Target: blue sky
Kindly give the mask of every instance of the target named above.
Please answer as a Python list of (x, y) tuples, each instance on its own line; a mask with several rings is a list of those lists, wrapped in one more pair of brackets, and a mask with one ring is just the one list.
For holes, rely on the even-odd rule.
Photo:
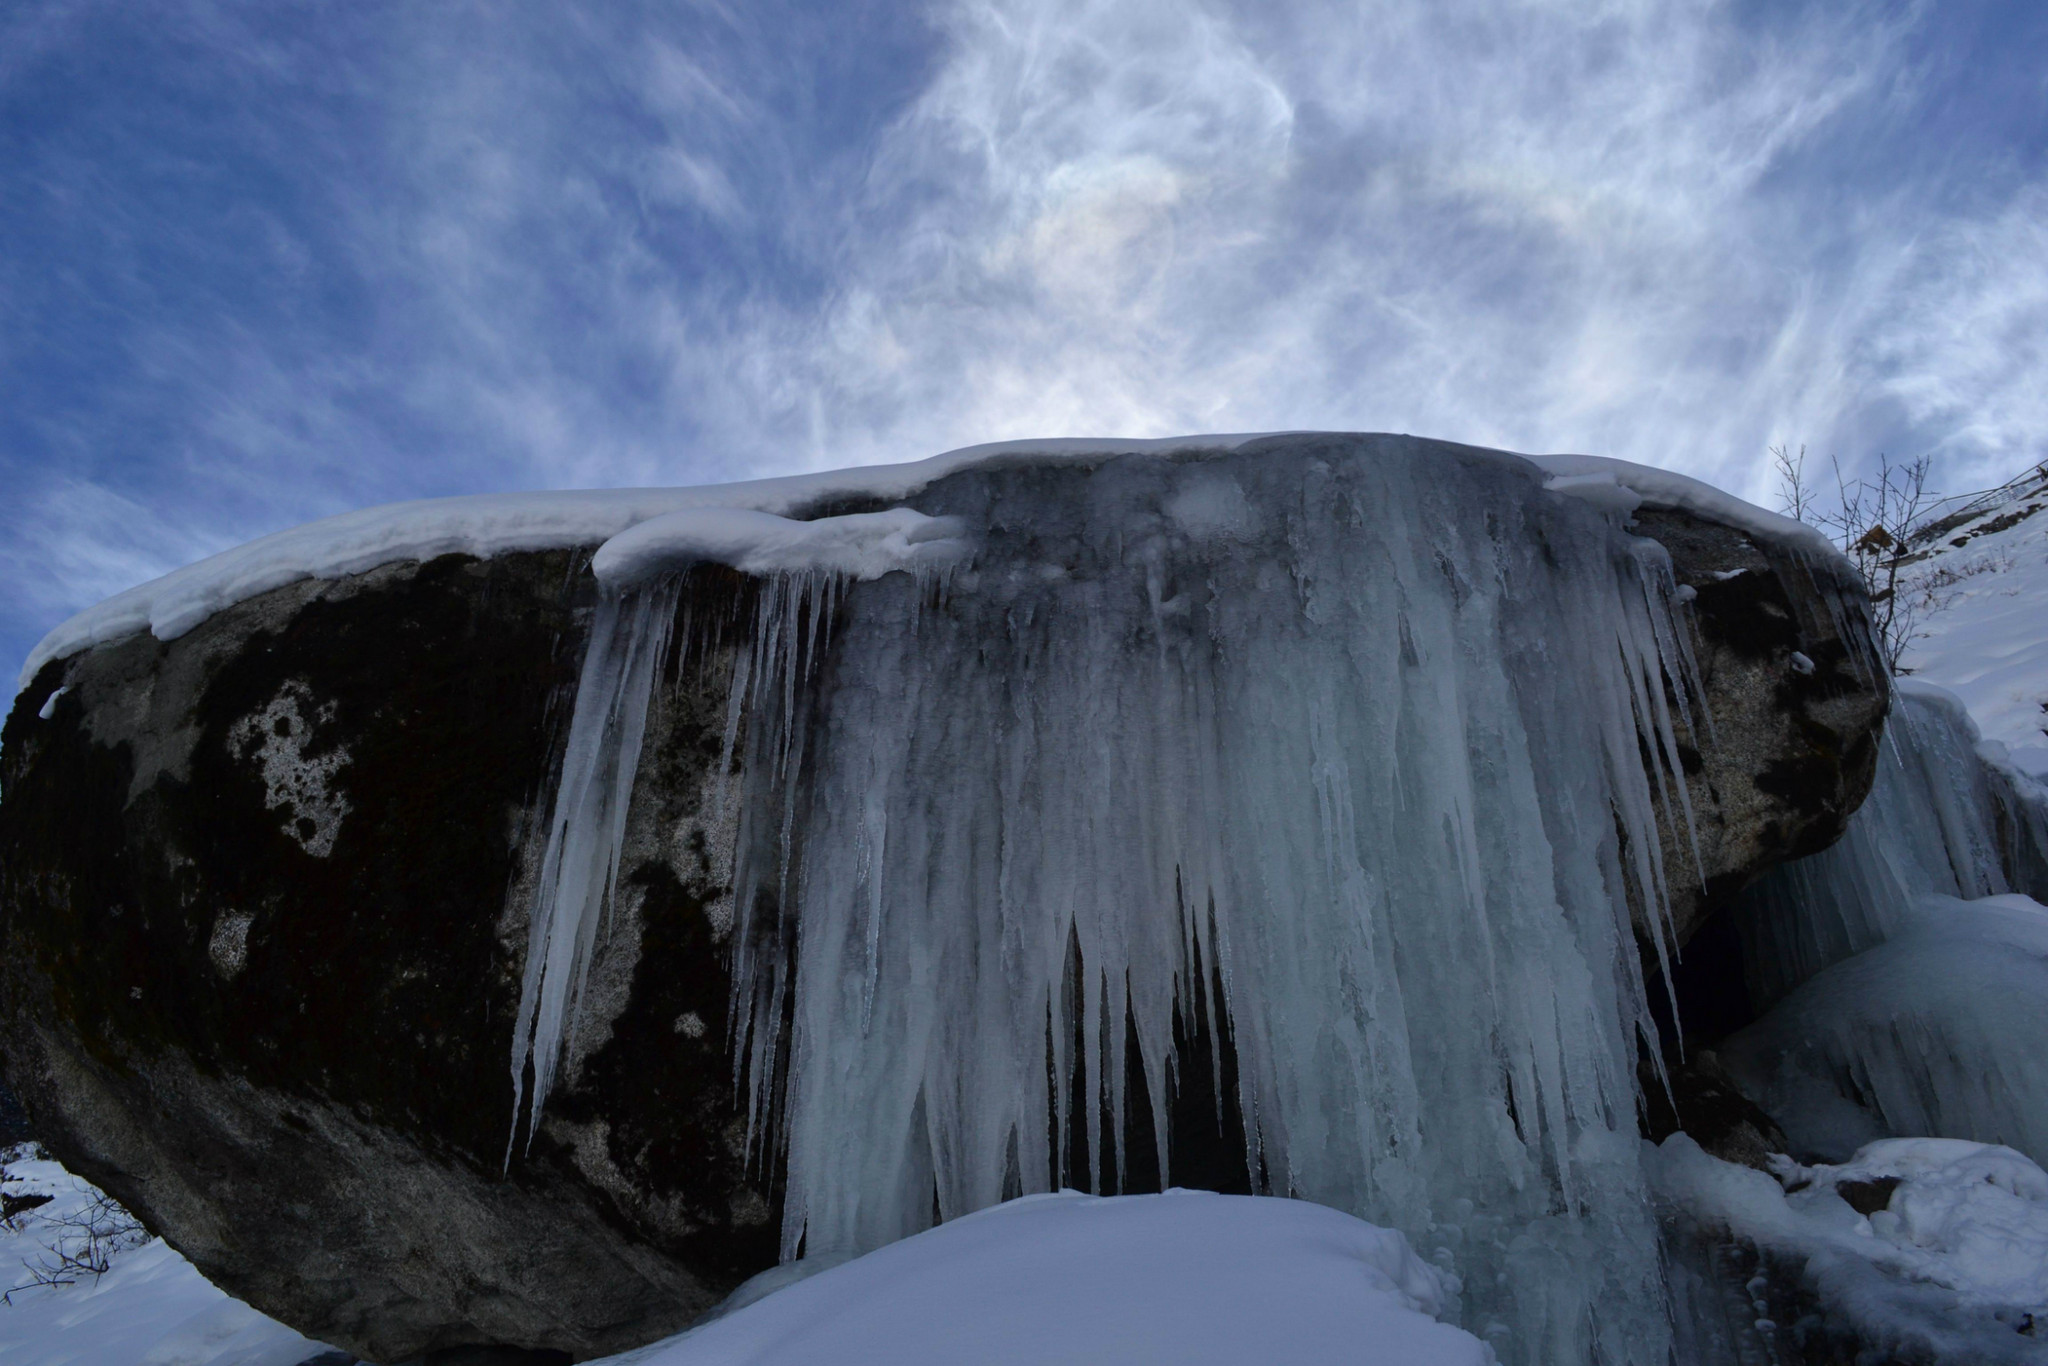
[(46, 628), (109, 593), (263, 532), (378, 501), (497, 489), (696, 482), (918, 456), (1000, 437), (1323, 427), (1409, 431), (1519, 449), (1588, 451), (1678, 467), (1768, 502), (1765, 446), (1783, 440), (1851, 461), (1934, 452), (1944, 488), (1982, 487), (2048, 452), (2048, 6), (1685, 0), (1374, 0), (1356, 4), (1118, 0), (567, 3), (12, 0), (0, 14), (0, 657), (9, 672)]

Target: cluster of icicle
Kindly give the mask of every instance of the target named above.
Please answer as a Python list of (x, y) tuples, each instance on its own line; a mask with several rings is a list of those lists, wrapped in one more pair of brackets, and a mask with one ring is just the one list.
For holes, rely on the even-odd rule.
[[(1462, 1320), (1516, 1363), (1665, 1362), (1668, 1342), (1655, 1231), (1637, 1165), (1637, 1032), (1651, 1030), (1631, 927), (1632, 903), (1666, 950), (1666, 881), (1698, 872), (1660, 866), (1658, 821), (1689, 821), (1677, 759), (1698, 701), (1667, 557), (1585, 502), (1543, 491), (1540, 471), (1513, 458), (1379, 437), (1258, 447), (1205, 459), (1127, 456), (1092, 466), (1009, 463), (950, 475), (912, 502), (977, 530), (975, 559), (949, 576), (893, 572), (863, 583), (795, 571), (768, 576), (730, 687), (739, 821), (732, 1040), (756, 1142), (787, 1157), (785, 1255), (862, 1251), (1085, 1170), (1096, 1180), (1125, 1138), (1127, 1055), (1156, 1115), (1180, 1078), (1174, 1024), (1200, 1008), (1234, 1040), (1248, 1171), (1257, 1189), (1319, 1201), (1398, 1228), (1463, 1279)], [(535, 913), (514, 1073), (537, 1115), (617, 866), (621, 821), (673, 598), (673, 579), (608, 600), (589, 649)], [(1155, 1160), (1172, 1180), (1163, 1122)]]
[(1747, 983), (1769, 1013), (1722, 1047), (1748, 1090), (1779, 1118), (1795, 1148), (1838, 1161), (1868, 1141), (1896, 1135), (1936, 1135), (2007, 1144), (2048, 1162), (2048, 914), (2036, 901), (2048, 896), (2048, 792), (2005, 762), (2001, 746), (1983, 744), (1959, 700), (1940, 690), (1902, 680), (1889, 717), (1872, 792), (1831, 849), (1775, 869), (1746, 895), (1740, 908)]
[(1760, 1007), (1769, 1005), (1831, 965), (1875, 947), (1909, 926), (1920, 900), (1929, 894), (1969, 900), (2013, 892), (2048, 893), (2048, 812), (2039, 786), (1990, 755), (1957, 698), (1940, 690), (1901, 680), (1887, 722), (1872, 790), (1837, 843), (1818, 854), (1776, 867), (1745, 895), (1742, 906), (1746, 980)]

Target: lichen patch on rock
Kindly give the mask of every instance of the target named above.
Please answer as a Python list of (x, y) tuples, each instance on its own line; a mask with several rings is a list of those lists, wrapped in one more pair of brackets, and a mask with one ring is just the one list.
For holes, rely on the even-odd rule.
[(238, 975), (246, 963), (248, 932), (254, 917), (247, 912), (225, 911), (216, 920), (209, 940), (208, 953), (210, 960), (223, 977), (231, 979)]
[(261, 710), (241, 719), (230, 729), (228, 743), (237, 758), (257, 765), (266, 789), (266, 808), (285, 810), (284, 831), (314, 857), (325, 858), (331, 854), (343, 820), (352, 808), (347, 796), (333, 785), (337, 774), (350, 760), (342, 749), (312, 754), (314, 727), (334, 721), (335, 704), (316, 705), (309, 687), (296, 678), (287, 682)]

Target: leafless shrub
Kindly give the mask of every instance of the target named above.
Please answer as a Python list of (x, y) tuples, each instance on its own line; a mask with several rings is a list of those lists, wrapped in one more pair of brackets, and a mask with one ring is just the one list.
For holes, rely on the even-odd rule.
[(1970, 579), (1987, 574), (2005, 572), (2014, 568), (2016, 561), (2013, 551), (2007, 546), (1954, 563), (1939, 562), (1913, 577), (1911, 591), (1933, 598), (1942, 595), (1942, 606), (1952, 597), (1954, 588)]
[(1908, 646), (1923, 634), (1925, 619), (1954, 595), (1942, 595), (1951, 584), (1929, 589), (1911, 567), (1922, 557), (1914, 545), (1916, 534), (1940, 498), (1927, 484), (1932, 459), (1926, 456), (1900, 464), (1881, 456), (1875, 478), (1849, 479), (1835, 457), (1830, 460), (1838, 497), (1834, 511), (1819, 511), (1818, 491), (1805, 474), (1805, 447), (1793, 455), (1788, 445), (1769, 448), (1780, 483), (1781, 511), (1824, 530), (1855, 566), (1870, 595), (1874, 628), (1886, 664), (1895, 673)]
[(9, 1232), (19, 1232), (24, 1228), (30, 1212), (50, 1202), (53, 1197), (31, 1193), (17, 1194), (0, 1191), (0, 1229)]
[(12, 1295), (35, 1287), (72, 1285), (85, 1276), (97, 1279), (110, 1269), (115, 1255), (148, 1242), (151, 1236), (129, 1212), (105, 1194), (95, 1192), (83, 1205), (61, 1216), (45, 1220), (47, 1240), (41, 1256), (22, 1262), (28, 1277), (0, 1295), (0, 1303), (12, 1304)]
[(22, 1231), (31, 1212), (49, 1202), (51, 1197), (40, 1194), (10, 1191), (6, 1188), (21, 1179), (12, 1171), (11, 1164), (17, 1160), (33, 1160), (35, 1152), (31, 1145), (16, 1145), (0, 1150), (0, 1231), (15, 1233)]

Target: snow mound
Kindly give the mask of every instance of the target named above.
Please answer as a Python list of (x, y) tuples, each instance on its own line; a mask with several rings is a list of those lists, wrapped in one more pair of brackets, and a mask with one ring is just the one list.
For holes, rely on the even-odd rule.
[(1957, 696), (1918, 680), (1902, 680), (1887, 727), (1873, 790), (1835, 847), (1774, 870), (1747, 894), (1741, 908), (1746, 983), (1770, 1009), (1720, 1048), (1724, 1062), (1802, 1153), (1835, 1158), (1888, 1134), (1929, 1134), (2009, 1145), (2048, 1161), (2048, 912), (2034, 898), (2048, 893), (2048, 793), (2005, 761), (2004, 747), (1982, 740)]
[(1420, 1260), (1400, 1234), (1304, 1201), (1172, 1190), (1160, 1195), (1101, 1198), (1071, 1192), (1025, 1197), (954, 1221), (800, 1280), (677, 1338), (606, 1360), (606, 1366), (811, 1366), (920, 1366), (971, 1362), (979, 1366), (1042, 1366), (1079, 1361), (1188, 1366), (1318, 1365), (1479, 1366), (1495, 1359), (1489, 1346), (1437, 1318), (1456, 1294), (1456, 1281)]
[(1844, 1164), (1803, 1167), (1783, 1159), (1775, 1176), (1714, 1159), (1683, 1133), (1666, 1140), (1646, 1164), (1657, 1197), (1668, 1213), (1708, 1229), (1720, 1229), (1799, 1268), (1825, 1316), (1855, 1335), (1863, 1347), (1919, 1360), (1978, 1365), (2048, 1362), (2048, 1342), (2034, 1335), (2036, 1322), (2048, 1322), (2048, 1173), (2008, 1147), (1942, 1139), (1892, 1139), (1866, 1145)]
[(1778, 1175), (1795, 1194), (1804, 1186), (1840, 1194), (1855, 1186), (1870, 1187), (1869, 1200), (1896, 1182), (1883, 1207), (1867, 1215), (1873, 1236), (1916, 1271), (1918, 1279), (1948, 1286), (1980, 1302), (2048, 1308), (2048, 1173), (2011, 1147), (1942, 1138), (1883, 1139), (1862, 1148), (1846, 1164), (1803, 1167), (1787, 1162)]
[(2037, 1159), (2048, 1158), (2048, 909), (2022, 894), (2002, 894), (1967, 901), (1939, 895), (1923, 896), (1884, 942), (1822, 971), (1721, 1047), (1724, 1061), (1800, 1150), (1826, 1155), (1840, 1153), (1885, 1134), (1931, 1133), (2013, 1145)]
[[(74, 1284), (15, 1288), (0, 1311), (0, 1360), (11, 1366), (297, 1366), (333, 1351), (236, 1300), (203, 1278), (196, 1268), (166, 1244), (139, 1232), (117, 1240), (105, 1275), (76, 1274)], [(55, 1265), (54, 1248), (83, 1252), (83, 1235), (77, 1225), (100, 1192), (49, 1159), (8, 1161), (8, 1195), (49, 1195), (51, 1201), (0, 1225), (0, 1289), (23, 1286), (35, 1265)]]
[[(25, 661), (17, 685), (24, 688), (46, 662), (146, 630), (163, 640), (175, 639), (218, 611), (299, 580), (340, 578), (391, 563), (457, 553), (486, 557), (502, 553), (598, 545), (651, 520), (679, 513), (752, 512), (787, 519), (837, 499), (896, 501), (961, 468), (1012, 461), (1100, 461), (1129, 453), (1228, 452), (1276, 434), (1222, 434), (1147, 440), (1068, 438), (995, 443), (967, 447), (919, 461), (699, 487), (506, 493), (413, 501), (358, 510), (262, 537), (121, 593), (67, 620), (46, 635)], [(1602, 501), (1601, 485), (1651, 506), (1684, 508), (1739, 526), (1753, 536), (1828, 557), (1836, 553), (1817, 532), (1678, 474), (1596, 457), (1560, 455), (1530, 457), (1567, 492)], [(754, 552), (749, 537), (789, 540), (789, 531), (737, 518), (728, 527), (702, 515), (670, 526), (671, 541), (692, 539), (718, 550), (705, 556), (732, 564)], [(787, 556), (772, 567), (792, 568)]]

